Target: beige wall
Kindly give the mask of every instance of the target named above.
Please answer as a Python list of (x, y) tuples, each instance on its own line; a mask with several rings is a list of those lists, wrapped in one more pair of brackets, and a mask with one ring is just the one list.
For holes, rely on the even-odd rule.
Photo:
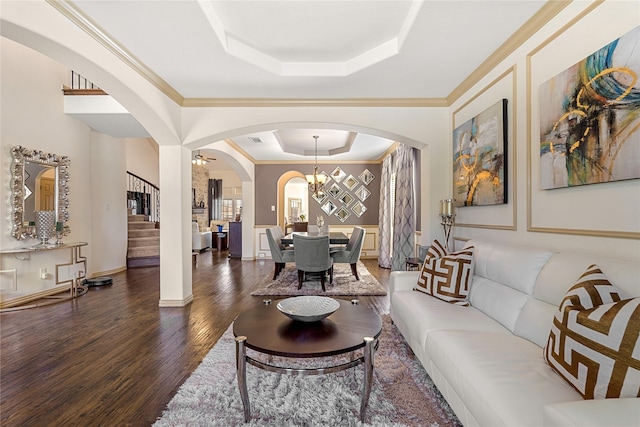
[[(504, 97), (508, 99), (509, 143), (509, 204), (499, 206), (467, 207), (457, 210), (456, 227), (453, 234), (460, 239), (470, 238), (504, 240), (533, 245), (640, 261), (640, 198), (628, 196), (640, 194), (640, 179), (553, 190), (540, 190), (538, 110), (543, 107), (538, 104), (538, 91), (541, 84), (640, 24), (640, 2), (629, 2), (606, 1), (591, 11), (589, 2), (574, 2), (559, 14), (553, 22), (542, 29), (451, 106), (451, 130)], [(617, 237), (620, 233), (628, 238)]]
[[(120, 139), (94, 132), (82, 122), (62, 113), (62, 84), (68, 84), (69, 74), (68, 69), (41, 54), (5, 38), (1, 38), (2, 65), (1, 130), (1, 181), (0, 191), (2, 202), (0, 221), (0, 247), (4, 249), (36, 245), (35, 239), (17, 240), (11, 236), (11, 209), (9, 185), (12, 146), (19, 145), (70, 157), (70, 234), (63, 239), (67, 242), (83, 241), (90, 243), (81, 250), (87, 261), (87, 276), (124, 269), (126, 265), (127, 233), (126, 206), (126, 171), (131, 170), (157, 184), (158, 178), (158, 155), (151, 140), (134, 138)], [(69, 251), (52, 251), (35, 254), (30, 260), (11, 262), (3, 256), (2, 268), (16, 268), (18, 272), (18, 294), (33, 293), (56, 287), (53, 274), (44, 280), (39, 277), (40, 269), (46, 268), (49, 273), (55, 272), (55, 265), (63, 262)], [(1, 277), (1, 288), (8, 288), (6, 277)]]
[(156, 143), (150, 138), (125, 138), (126, 160), (126, 170), (159, 187), (159, 170), (158, 165), (159, 161), (158, 148)]

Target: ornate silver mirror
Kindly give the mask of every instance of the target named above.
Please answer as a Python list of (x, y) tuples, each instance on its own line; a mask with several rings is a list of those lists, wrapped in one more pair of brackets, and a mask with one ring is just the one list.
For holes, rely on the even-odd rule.
[(12, 214), (13, 225), (12, 236), (19, 240), (34, 236), (32, 229), (29, 224), (35, 221), (35, 211), (42, 210), (55, 211), (55, 221), (62, 223), (63, 235), (69, 234), (70, 230), (67, 224), (69, 217), (68, 209), (69, 205), (69, 169), (70, 161), (68, 157), (25, 148), (21, 146), (17, 146), (12, 149), (13, 162), (11, 170), (12, 174), (11, 183), (12, 196), (11, 201), (13, 209)]

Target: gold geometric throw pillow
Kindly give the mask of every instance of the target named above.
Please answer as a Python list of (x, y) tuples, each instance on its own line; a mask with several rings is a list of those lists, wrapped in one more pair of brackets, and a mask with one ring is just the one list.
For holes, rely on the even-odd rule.
[(589, 309), (599, 305), (615, 302), (621, 299), (617, 288), (612, 284), (609, 281), (599, 268), (595, 264), (589, 266), (585, 272), (581, 276), (573, 287), (568, 290), (560, 305), (560, 311), (567, 306), (571, 306), (577, 308)]
[(592, 264), (568, 292), (554, 318), (547, 344), (544, 349), (544, 357), (548, 364), (586, 399), (594, 399), (628, 397), (640, 397), (640, 298), (621, 300), (618, 291), (606, 278), (597, 266)]
[(473, 257), (474, 247), (468, 247), (463, 250), (439, 257), (431, 256), (428, 255), (423, 264), (416, 288), (415, 289), (450, 303), (465, 306), (469, 306), (468, 296), (473, 274)]
[(447, 255), (449, 253), (448, 252), (444, 246), (436, 239), (435, 238), (433, 242), (427, 251), (427, 253), (425, 259), (434, 258), (441, 258)]

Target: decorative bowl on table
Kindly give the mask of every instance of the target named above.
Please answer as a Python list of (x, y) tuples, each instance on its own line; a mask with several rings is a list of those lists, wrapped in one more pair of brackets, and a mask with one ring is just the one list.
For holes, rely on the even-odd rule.
[(298, 296), (281, 300), (277, 305), (278, 310), (295, 321), (310, 322), (319, 321), (327, 317), (336, 311), (340, 306), (339, 302), (332, 298), (317, 296)]

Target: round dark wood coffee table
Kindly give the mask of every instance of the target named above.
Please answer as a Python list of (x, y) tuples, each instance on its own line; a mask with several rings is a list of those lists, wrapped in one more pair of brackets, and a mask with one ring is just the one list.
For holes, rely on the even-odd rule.
[[(363, 364), (365, 370), (360, 412), (360, 417), (363, 422), (371, 389), (374, 365), (374, 355), (382, 328), (382, 321), (379, 315), (368, 308), (357, 304), (357, 300), (348, 301), (338, 300), (340, 307), (336, 312), (321, 321), (310, 323), (291, 320), (277, 309), (277, 301), (265, 300), (265, 303), (246, 311), (238, 316), (234, 322), (233, 328), (236, 344), (237, 378), (244, 409), (245, 423), (251, 419), (249, 398), (246, 385), (246, 363), (271, 372), (304, 375), (315, 375), (336, 372)], [(318, 368), (291, 368), (276, 366), (252, 358), (246, 355), (246, 348), (270, 355), (294, 358), (326, 357), (348, 353), (364, 348), (363, 356), (338, 365)]]

